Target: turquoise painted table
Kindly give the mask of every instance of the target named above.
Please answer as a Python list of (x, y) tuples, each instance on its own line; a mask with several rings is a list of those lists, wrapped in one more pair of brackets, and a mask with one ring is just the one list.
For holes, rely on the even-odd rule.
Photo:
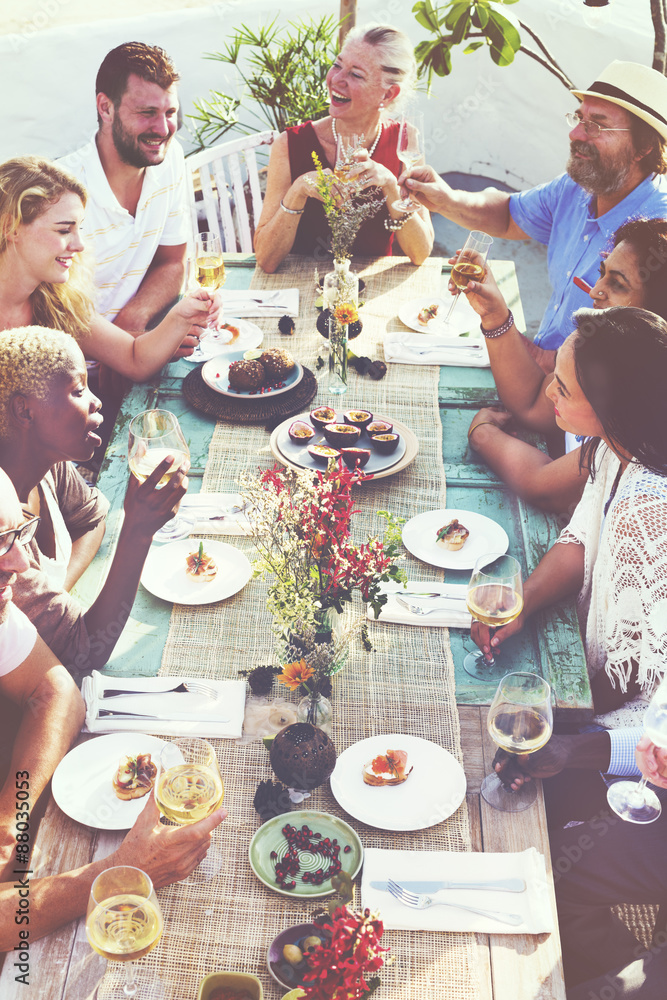
[[(448, 507), (473, 510), (491, 517), (502, 525), (510, 537), (510, 551), (522, 561), (524, 571), (531, 571), (559, 534), (556, 520), (517, 499), (467, 448), (467, 430), (475, 410), (498, 399), (490, 369), (442, 367), (439, 394)], [(192, 367), (182, 360), (168, 366), (150, 382), (132, 387), (122, 404), (98, 483), (111, 502), (106, 537), (96, 559), (77, 586), (76, 594), (86, 606), (98, 591), (106, 573), (119, 528), (127, 477), (127, 426), (133, 414), (158, 405), (177, 414), (191, 451), (190, 492), (199, 492), (215, 422), (190, 407), (181, 390), (181, 381)], [(564, 603), (533, 619), (523, 633), (503, 645), (503, 662), (508, 668), (540, 671), (553, 685), (558, 705), (574, 720), (592, 716), (592, 704), (582, 646), (573, 605)], [(129, 620), (106, 669), (110, 673), (129, 675), (153, 675), (158, 672), (172, 608), (140, 587)], [(479, 683), (464, 672), (461, 663), (471, 640), (462, 630), (451, 630), (450, 637), (457, 674), (457, 701), (461, 704), (489, 704), (497, 682)], [(513, 262), (493, 262), (494, 273), (519, 324), (522, 329), (523, 316)], [(227, 289), (248, 288), (255, 264), (253, 255), (227, 255)], [(452, 574), (454, 582), (467, 582), (468, 574)], [(237, 485), (231, 480), (220, 488), (234, 491)], [(447, 284), (447, 268), (443, 272), (443, 295)]]

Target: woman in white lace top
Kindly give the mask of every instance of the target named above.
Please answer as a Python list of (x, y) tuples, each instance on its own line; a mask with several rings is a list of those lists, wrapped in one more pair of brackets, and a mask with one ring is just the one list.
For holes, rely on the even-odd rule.
[(591, 438), (586, 446), (592, 454), (592, 473), (570, 523), (525, 583), (524, 612), (513, 623), (498, 630), (492, 639), (488, 627), (475, 622), (472, 635), (485, 654), (523, 627), (526, 616), (576, 592), (577, 604), (598, 721), (610, 727), (640, 721), (652, 690), (667, 668), (667, 381), (667, 322), (642, 309), (618, 307), (602, 311), (580, 310), (574, 317), (576, 329), (558, 351), (555, 378), (547, 392), (553, 403), (559, 428)]

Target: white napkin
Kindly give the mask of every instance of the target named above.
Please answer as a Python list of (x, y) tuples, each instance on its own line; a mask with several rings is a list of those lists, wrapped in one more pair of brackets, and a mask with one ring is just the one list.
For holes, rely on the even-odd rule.
[[(242, 680), (206, 680), (201, 682), (216, 689), (216, 699), (192, 692), (174, 692), (173, 689), (189, 678), (177, 677), (136, 677), (110, 676), (94, 671), (82, 682), (82, 694), (86, 703), (86, 719), (83, 732), (107, 733), (139, 730), (146, 733), (159, 735), (239, 738), (242, 732), (245, 704), (246, 683)], [(155, 719), (107, 716), (99, 716), (100, 709), (112, 709), (117, 712), (130, 711), (160, 717)], [(128, 695), (105, 697), (105, 691), (119, 689), (136, 692)]]
[[(467, 585), (445, 584), (438, 582), (409, 581), (405, 584), (386, 584), (380, 589), (388, 595), (388, 601), (381, 609), (379, 617), (375, 619), (373, 611), (369, 604), (366, 617), (374, 621), (433, 627), (449, 627), (470, 629), (472, 619), (465, 604)], [(451, 608), (434, 611), (426, 615), (413, 614), (397, 602), (396, 596), (404, 595), (406, 591), (438, 593), (443, 598), (464, 598)], [(418, 605), (426, 611), (431, 604), (438, 604), (438, 599), (431, 600), (416, 596), (412, 593), (403, 597), (407, 602)]]
[[(388, 332), (384, 338), (384, 355), (387, 363), (481, 367), (488, 367), (490, 363), (486, 345), (481, 337), (457, 338), (437, 334), (421, 334), (403, 330)], [(472, 349), (466, 345), (481, 345)], [(466, 347), (454, 346), (455, 342)], [(418, 353), (422, 351), (429, 353)]]
[(224, 290), (220, 293), (223, 307), (223, 316), (225, 320), (229, 317), (279, 317), (285, 314), (296, 317), (299, 313), (299, 288), (275, 290)]
[[(379, 912), (386, 928), (393, 929), (443, 931), (468, 931), (499, 934), (534, 934), (554, 932), (554, 924), (550, 888), (543, 856), (533, 847), (521, 853), (498, 853), (396, 850), (365, 848), (361, 893), (363, 907)], [(522, 915), (523, 923), (513, 926), (454, 907), (438, 905), (420, 910), (406, 906), (387, 892), (370, 888), (370, 881), (435, 880), (467, 881), (512, 877), (525, 879), (527, 889), (520, 893), (485, 889), (443, 890), (441, 898), (479, 908)]]
[[(192, 529), (190, 534), (225, 535), (243, 536), (251, 533), (251, 523), (248, 518), (247, 511), (225, 514), (223, 519), (210, 519), (225, 509), (237, 505), (242, 505), (244, 501), (238, 493), (214, 493), (185, 494), (178, 512), (187, 519), (195, 519)], [(198, 507), (201, 511), (201, 517), (198, 516)]]

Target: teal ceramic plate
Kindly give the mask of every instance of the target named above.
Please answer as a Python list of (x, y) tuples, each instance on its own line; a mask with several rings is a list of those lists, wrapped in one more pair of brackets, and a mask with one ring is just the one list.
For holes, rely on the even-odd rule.
[(353, 878), (357, 875), (362, 865), (363, 851), (361, 841), (351, 826), (341, 819), (326, 813), (307, 810), (301, 810), (279, 815), (265, 822), (254, 835), (249, 846), (249, 861), (254, 872), (263, 884), (282, 895), (301, 898), (318, 898), (330, 895), (334, 892), (329, 879), (318, 884), (302, 879), (305, 873), (313, 874), (319, 869), (328, 870), (332, 861), (308, 846), (297, 848), (299, 860), (299, 872), (291, 876), (296, 886), (291, 889), (283, 888), (276, 880), (276, 867), (288, 852), (288, 843), (282, 831), (287, 824), (301, 830), (304, 825), (314, 834), (321, 833), (321, 838), (306, 836), (311, 845), (328, 837), (331, 842), (335, 839), (341, 847), (339, 857), (343, 870)]

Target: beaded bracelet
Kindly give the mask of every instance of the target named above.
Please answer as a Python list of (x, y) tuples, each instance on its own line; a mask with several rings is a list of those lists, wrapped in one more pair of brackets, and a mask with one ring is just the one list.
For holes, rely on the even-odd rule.
[(388, 217), (384, 221), (384, 227), (391, 232), (397, 232), (402, 228), (411, 217), (413, 213), (404, 213), (402, 219), (394, 220)]
[(299, 215), (304, 214), (305, 208), (298, 210), (291, 209), (285, 206), (281, 198), (280, 204), (280, 208), (286, 213), (290, 215)]
[(480, 323), (480, 329), (483, 335), (487, 339), (493, 339), (499, 337), (508, 332), (514, 323), (514, 317), (510, 309), (508, 317), (504, 323), (496, 328), (486, 331)]

